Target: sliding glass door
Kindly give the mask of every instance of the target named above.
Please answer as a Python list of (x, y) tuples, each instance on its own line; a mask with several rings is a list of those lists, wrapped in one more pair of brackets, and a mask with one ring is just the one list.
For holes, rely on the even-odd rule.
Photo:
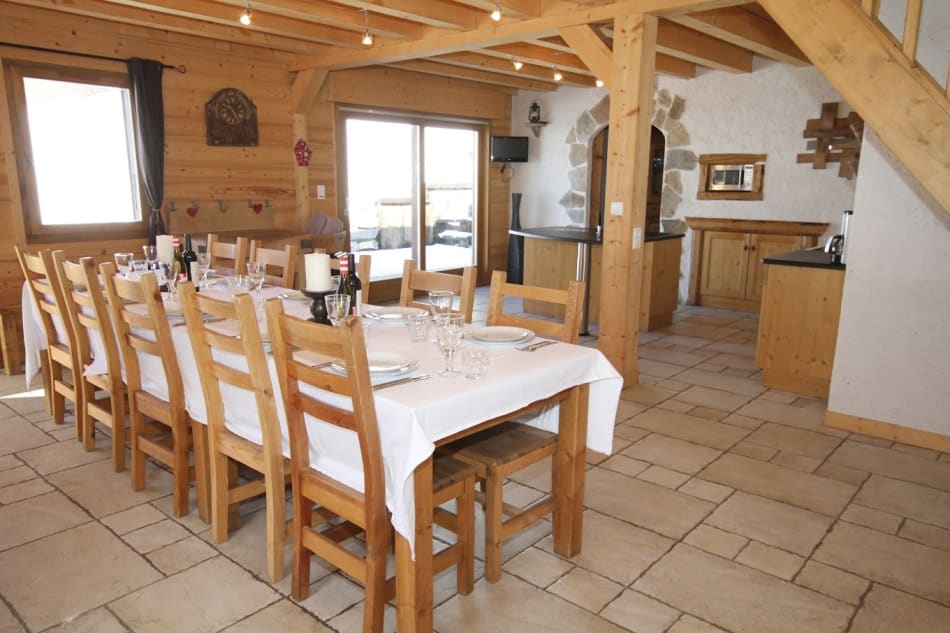
[(400, 277), (404, 259), (416, 259), (422, 269), (446, 270), (475, 265), (475, 244), (477, 209), (479, 128), (475, 125), (376, 116), (347, 111), (344, 118), (346, 211), (349, 220), (351, 248), (358, 253), (367, 252), (372, 256), (372, 278), (377, 279)]

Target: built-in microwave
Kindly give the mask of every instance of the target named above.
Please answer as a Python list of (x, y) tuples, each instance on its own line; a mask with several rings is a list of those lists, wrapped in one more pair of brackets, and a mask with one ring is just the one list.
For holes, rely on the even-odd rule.
[(751, 191), (753, 184), (755, 167), (754, 164), (728, 165), (723, 164), (721, 165), (711, 165), (709, 169), (709, 181), (707, 190), (712, 191)]

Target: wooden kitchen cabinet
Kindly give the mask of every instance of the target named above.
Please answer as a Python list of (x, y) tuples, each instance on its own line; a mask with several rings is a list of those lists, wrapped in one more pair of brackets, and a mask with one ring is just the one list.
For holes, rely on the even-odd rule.
[(761, 301), (765, 267), (761, 259), (779, 254), (813, 246), (829, 224), (773, 221), (738, 220), (703, 218), (687, 218), (687, 224), (693, 231), (691, 268), (688, 303), (757, 312)]

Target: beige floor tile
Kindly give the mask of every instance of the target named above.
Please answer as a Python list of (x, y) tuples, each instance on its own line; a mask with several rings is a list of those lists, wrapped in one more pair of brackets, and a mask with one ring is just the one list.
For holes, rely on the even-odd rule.
[(97, 438), (97, 449), (92, 451), (86, 451), (80, 443), (75, 441), (65, 441), (18, 453), (19, 457), (41, 475), (45, 475), (93, 462), (105, 459), (111, 460), (111, 440), (100, 435)]
[(9, 469), (20, 467), (24, 464), (15, 454), (8, 454), (0, 456), (0, 473)]
[(632, 418), (629, 423), (641, 428), (672, 437), (723, 450), (728, 449), (747, 435), (750, 431), (733, 426), (707, 421), (685, 414), (662, 410), (654, 408)]
[(806, 560), (802, 557), (752, 540), (748, 545), (735, 559), (738, 562), (786, 580), (791, 580), (801, 568)]
[(731, 559), (749, 543), (747, 538), (712, 527), (704, 523), (698, 526), (683, 539), (684, 542), (698, 548), (725, 558)]
[(742, 441), (730, 449), (730, 453), (762, 461), (769, 461), (778, 453), (777, 449), (772, 448), (752, 443), (746, 441)]
[(699, 473), (702, 478), (736, 488), (740, 490), (831, 516), (839, 514), (849, 502), (857, 487), (846, 483), (796, 471), (734, 454), (726, 454)]
[(925, 600), (879, 585), (874, 585), (854, 620), (850, 633), (875, 633), (889, 631), (904, 633), (933, 633), (950, 630), (950, 610)]
[(932, 488), (876, 475), (872, 475), (865, 483), (855, 498), (855, 502), (870, 507), (893, 514), (918, 520), (922, 522), (950, 529), (950, 493)]
[(656, 484), (674, 490), (678, 488), (689, 479), (689, 475), (687, 474), (665, 468), (661, 466), (651, 466), (636, 476), (641, 480)]
[(704, 347), (706, 351), (752, 357), (754, 358), (755, 354), (755, 345), (750, 343), (740, 343), (719, 341), (710, 344)]
[(0, 601), (0, 630), (4, 633), (25, 633), (26, 629), (20, 624), (13, 613), (3, 601)]
[(76, 432), (72, 426), (63, 425), (46, 431), (49, 436), (59, 443), (75, 443)]
[(737, 411), (738, 414), (760, 419), (802, 429), (811, 430), (827, 434), (840, 436), (842, 432), (823, 426), (824, 416), (823, 412), (813, 409), (797, 407), (791, 404), (785, 404), (759, 398), (747, 404)]
[(734, 492), (733, 488), (725, 486), (694, 477), (689, 481), (678, 489), (681, 492), (709, 501), (716, 503), (721, 502)]
[[(161, 512), (166, 516), (174, 520), (188, 529), (193, 533), (198, 534), (208, 531), (210, 528), (209, 524), (199, 518), (197, 507), (197, 492), (193, 485), (189, 492), (189, 514), (179, 517), (174, 516), (173, 507), (173, 496), (169, 493), (150, 502), (150, 504)], [(242, 514), (245, 513), (245, 507), (249, 504), (246, 501), (242, 506)]]
[[(43, 412), (45, 414), (46, 405), (41, 387), (40, 389), (12, 394), (3, 397), (3, 404), (11, 410), (21, 415)], [(73, 411), (73, 405), (67, 404), (67, 412)]]
[(552, 489), (551, 481), (552, 475), (552, 467), (551, 460), (545, 459), (533, 464), (512, 474), (510, 479), (529, 487), (549, 493)]
[[(627, 586), (672, 547), (674, 541), (649, 531), (600, 513), (589, 510), (584, 513), (584, 526), (582, 550), (579, 554), (571, 558), (568, 562)], [(553, 544), (550, 536), (539, 542), (539, 547), (549, 552), (553, 552)]]
[(696, 406), (688, 412), (690, 415), (704, 419), (714, 421), (720, 421), (729, 415), (728, 411), (725, 411), (704, 406)]
[(745, 378), (738, 378), (714, 372), (710, 372), (698, 369), (688, 369), (676, 376), (677, 380), (683, 381), (691, 384), (720, 390), (749, 397), (757, 396), (765, 390), (760, 381), (756, 381)]
[(899, 532), (901, 537), (939, 549), (950, 552), (950, 530), (918, 522), (912, 519), (907, 519), (902, 526)]
[(919, 457), (927, 459), (938, 459), (940, 452), (936, 450), (895, 442), (891, 448), (896, 451), (916, 455)]
[(725, 633), (723, 630), (687, 614), (684, 614), (666, 633)]
[(48, 493), (55, 489), (46, 482), (39, 478), (34, 478), (15, 484), (0, 488), (0, 505), (7, 505), (32, 497)]
[(616, 419), (619, 422), (626, 420), (633, 416), (646, 410), (647, 406), (627, 399), (621, 399), (618, 404)]
[(643, 358), (638, 360), (638, 371), (654, 376), (662, 380), (673, 377), (683, 371), (686, 367), (676, 364)]
[(0, 526), (5, 526), (0, 531), (0, 550), (6, 550), (90, 521), (89, 515), (59, 491), (26, 499), (0, 508)]
[(587, 506), (595, 510), (655, 531), (669, 537), (680, 538), (701, 521), (714, 506), (710, 503), (652, 484), (627, 477), (598, 467), (588, 473), (585, 497)]
[(833, 522), (832, 518), (790, 505), (738, 491), (723, 503), (706, 519), (705, 523), (751, 539), (805, 556), (809, 555), (821, 540)]
[(673, 379), (667, 379), (660, 382), (657, 386), (661, 388), (671, 390), (677, 393), (681, 392), (690, 387), (691, 385), (687, 383), (677, 380)]
[(774, 464), (807, 473), (812, 473), (822, 464), (822, 460), (799, 455), (785, 451), (781, 451), (770, 460)]
[(683, 368), (697, 365), (707, 360), (716, 353), (697, 349), (693, 351), (682, 351), (657, 348), (651, 345), (641, 345), (638, 350), (638, 356), (642, 359), (650, 359), (679, 365)]
[(721, 455), (721, 451), (697, 444), (659, 434), (654, 433), (630, 446), (622, 452), (623, 455), (684, 473), (694, 474)]
[(535, 547), (530, 547), (506, 562), (503, 567), (505, 571), (521, 578), (537, 586), (544, 588), (551, 584), (570, 571), (574, 567), (573, 563)]
[(691, 351), (705, 347), (709, 344), (709, 340), (704, 338), (681, 335), (670, 333), (670, 335), (665, 337), (661, 342), (666, 345), (670, 345), (680, 351)]
[(333, 573), (311, 584), (309, 597), (300, 602), (300, 606), (324, 621), (328, 621), (364, 599), (363, 587), (339, 574)]
[(623, 586), (619, 584), (580, 568), (576, 568), (547, 588), (550, 592), (586, 609), (595, 613), (599, 611), (623, 591)]
[(121, 535), (151, 524), (160, 522), (167, 517), (148, 502), (99, 519), (102, 523), (117, 533)]
[(203, 561), (218, 555), (218, 551), (196, 536), (190, 537), (151, 551), (148, 555), (149, 560), (166, 575), (174, 574), (193, 566)]
[(248, 572), (224, 558), (219, 556), (128, 595), (112, 603), (111, 609), (137, 633), (163, 633), (174, 631), (181, 633), (218, 630), (238, 621), (277, 600), (280, 596), (265, 584), (255, 580)]
[(731, 414), (721, 419), (721, 422), (747, 429), (754, 430), (760, 427), (765, 421), (743, 415)]
[(853, 610), (850, 606), (743, 565), (707, 553), (687, 545), (680, 544), (648, 571), (632, 587), (667, 604), (735, 633), (839, 633), (845, 630)]
[(896, 534), (903, 519), (899, 516), (852, 503), (846, 509), (841, 516), (841, 520), (877, 530), (890, 534)]
[(825, 462), (814, 471), (816, 475), (860, 486), (869, 476), (868, 472), (836, 464)]
[(73, 620), (64, 623), (49, 630), (48, 633), (126, 633), (127, 629), (103, 606), (81, 615)]
[(796, 583), (852, 605), (858, 605), (862, 596), (871, 584), (868, 580), (818, 562), (808, 561), (796, 579)]
[(867, 471), (895, 479), (911, 482), (950, 492), (950, 463), (940, 462), (849, 440), (845, 442), (828, 458), (829, 462)]
[[(331, 628), (339, 633), (363, 633), (363, 603), (360, 602), (331, 620), (328, 624)], [(396, 621), (397, 613), (395, 608), (388, 604), (384, 608), (383, 633), (396, 633)]]
[(548, 633), (623, 633), (623, 629), (604, 619), (506, 573), (498, 583), (490, 584), (482, 580), (477, 583), (473, 592), (468, 596), (456, 596), (436, 608), (434, 612), (434, 628), (439, 632), (492, 633), (514, 630), (525, 631), (544, 631)]
[(182, 540), (191, 536), (191, 532), (187, 530), (179, 524), (169, 519), (164, 519), (163, 521), (146, 526), (126, 534), (122, 537), (125, 542), (139, 553), (145, 554), (165, 546)]
[[(226, 541), (214, 545), (219, 551), (245, 568), (259, 575), (265, 575), (267, 567), (267, 556), (265, 547), (266, 539), (266, 512), (259, 511), (242, 517), (242, 523), (239, 529), (230, 532)], [(288, 537), (285, 549), (285, 569), (291, 570), (292, 550), (290, 546), (292, 538)], [(208, 542), (211, 538), (210, 532), (204, 532), (201, 536)], [(311, 576), (311, 583), (323, 577), (325, 574)]]
[(685, 322), (679, 322), (665, 328), (664, 330), (676, 335), (700, 338), (710, 340), (716, 340), (724, 338), (738, 332), (738, 329), (724, 326), (705, 325), (697, 323)]
[(613, 456), (604, 462), (599, 466), (633, 477), (650, 467), (649, 463), (627, 457), (621, 454)]
[(109, 515), (170, 493), (171, 489), (171, 474), (151, 464), (146, 466), (146, 485), (143, 491), (133, 491), (128, 473), (115, 473), (112, 469), (111, 460), (100, 460), (95, 462), (50, 475), (47, 480), (65, 493), (96, 517)]
[(0, 453), (4, 454), (18, 452), (37, 447), (54, 443), (54, 439), (29, 422), (20, 417), (16, 416), (0, 419)]
[(660, 403), (656, 406), (659, 408), (671, 411), (685, 413), (695, 408), (694, 404), (683, 402), (674, 398)]
[(627, 590), (605, 608), (602, 613), (604, 617), (638, 633), (662, 633), (680, 616), (680, 612), (649, 597), (635, 591)]
[(904, 591), (949, 605), (950, 599), (950, 553), (932, 548), (871, 529), (843, 522), (838, 522), (819, 547), (813, 559)]
[(745, 439), (747, 441), (817, 459), (824, 459), (830, 455), (841, 442), (841, 440), (821, 433), (801, 429), (771, 422), (766, 422)]
[(638, 375), (638, 385), (644, 387), (652, 387), (657, 385), (662, 379), (643, 372)]
[[(41, 630), (83, 613), (160, 579), (160, 574), (106, 529), (97, 523), (88, 523), (0, 553), (0, 570), (22, 570), (17, 574), (0, 574), (0, 592), (14, 607), (32, 630)], [(50, 587), (56, 587), (55, 600), (50, 599)]]
[(862, 444), (865, 444), (882, 448), (889, 448), (895, 443), (890, 440), (861, 434), (862, 433), (851, 433), (847, 436), (849, 440)]
[[(614, 429), (615, 439), (615, 444), (618, 437), (626, 440), (630, 442), (634, 442), (638, 441), (649, 434), (649, 432), (640, 428), (625, 424), (616, 425)], [(676, 401), (669, 401), (660, 404), (668, 404)], [(618, 452), (616, 446), (614, 448), (614, 453)]]
[(506, 503), (509, 503), (519, 508), (523, 508), (543, 497), (546, 493), (513, 481), (509, 481), (503, 485), (503, 497)]
[(755, 371), (756, 367), (754, 359), (748, 356), (724, 353), (720, 353), (710, 359), (711, 362), (733, 368), (751, 371)]
[(676, 391), (669, 389), (641, 384), (637, 384), (625, 389), (621, 392), (621, 398), (645, 405), (649, 406), (653, 406), (675, 395)]
[(272, 604), (234, 625), (224, 629), (223, 633), (254, 633), (284, 631), (292, 631), (296, 633), (331, 633), (331, 629), (319, 622), (289, 599), (284, 599), (279, 602)]
[(34, 470), (18, 461), (10, 467), (0, 471), (0, 488), (23, 482), (38, 477)]

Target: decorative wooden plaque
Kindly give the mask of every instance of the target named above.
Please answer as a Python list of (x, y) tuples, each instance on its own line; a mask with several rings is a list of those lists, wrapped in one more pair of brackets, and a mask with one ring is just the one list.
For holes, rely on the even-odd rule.
[(211, 146), (257, 146), (259, 142), (256, 105), (240, 90), (232, 88), (224, 88), (216, 93), (205, 106), (207, 134), (207, 143)]
[(812, 163), (813, 169), (824, 169), (827, 163), (839, 162), (838, 176), (851, 179), (855, 176), (858, 166), (863, 135), (864, 121), (857, 113), (852, 112), (845, 118), (837, 118), (838, 102), (823, 103), (820, 118), (808, 120), (802, 137), (813, 140), (808, 142), (807, 148), (813, 152), (797, 154), (797, 163)]

